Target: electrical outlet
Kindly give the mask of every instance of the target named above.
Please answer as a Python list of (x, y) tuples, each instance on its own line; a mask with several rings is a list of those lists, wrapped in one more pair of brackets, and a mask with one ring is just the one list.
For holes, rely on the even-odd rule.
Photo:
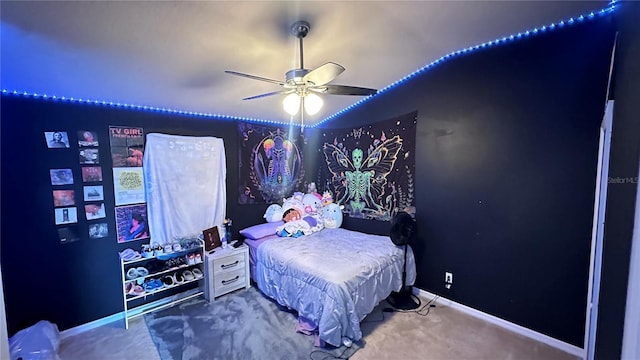
[(445, 283), (448, 284), (452, 284), (453, 282), (453, 274), (450, 272), (445, 272)]

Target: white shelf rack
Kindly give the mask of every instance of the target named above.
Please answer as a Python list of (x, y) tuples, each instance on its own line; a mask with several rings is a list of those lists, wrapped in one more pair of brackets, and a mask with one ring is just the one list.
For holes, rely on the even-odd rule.
[[(185, 249), (171, 254), (164, 254), (159, 257), (158, 256), (144, 257), (128, 261), (120, 261), (125, 324), (127, 330), (129, 326), (129, 320), (143, 315), (150, 312), (170, 307), (190, 299), (203, 295), (204, 277), (187, 280), (169, 286), (165, 285), (159, 288), (147, 291), (143, 294), (133, 296), (126, 293), (126, 289), (127, 283), (142, 281), (152, 278), (161, 278), (168, 274), (187, 270), (197, 268), (203, 271), (203, 261), (190, 265), (184, 265), (170, 269), (165, 269), (132, 279), (126, 279), (126, 273), (127, 269), (134, 265), (154, 260), (159, 261), (163, 261), (193, 253), (198, 253), (204, 260), (204, 248), (202, 244), (194, 248)], [(165, 291), (175, 289), (198, 282), (198, 286), (175, 294), (170, 294)], [(140, 299), (144, 304), (133, 306), (133, 302)]]

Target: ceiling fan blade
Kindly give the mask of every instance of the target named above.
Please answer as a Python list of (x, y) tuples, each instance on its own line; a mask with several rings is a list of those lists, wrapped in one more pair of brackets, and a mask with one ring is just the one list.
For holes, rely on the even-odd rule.
[(338, 64), (332, 62), (328, 62), (312, 70), (303, 76), (302, 80), (312, 82), (316, 86), (318, 86), (326, 84), (334, 79), (344, 71), (345, 71), (345, 68)]
[(280, 86), (284, 86), (284, 82), (267, 78), (252, 75), (238, 72), (235, 71), (225, 70), (225, 73), (229, 74), (243, 77), (256, 80), (263, 81), (280, 85)]
[(340, 85), (326, 85), (319, 87), (313, 87), (309, 89), (323, 93), (334, 95), (347, 95), (364, 96), (373, 95), (377, 93), (376, 89), (367, 88), (350, 86)]
[(266, 97), (275, 95), (284, 94), (288, 94), (294, 92), (293, 88), (292, 90), (284, 90), (271, 92), (257, 95), (241, 99), (244, 100), (249, 100)]

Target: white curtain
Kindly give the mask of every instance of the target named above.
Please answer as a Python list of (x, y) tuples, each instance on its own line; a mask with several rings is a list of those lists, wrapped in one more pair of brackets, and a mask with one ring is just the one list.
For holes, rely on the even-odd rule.
[(204, 230), (215, 225), (221, 231), (226, 209), (226, 165), (223, 139), (211, 137), (194, 137), (149, 133), (146, 138), (146, 147), (144, 157), (144, 172), (151, 242), (159, 244), (171, 243), (183, 238), (196, 237)]

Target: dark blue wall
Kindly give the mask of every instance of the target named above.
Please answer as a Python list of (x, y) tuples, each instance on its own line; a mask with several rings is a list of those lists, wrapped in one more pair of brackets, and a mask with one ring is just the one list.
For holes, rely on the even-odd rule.
[[(419, 240), (414, 246), (417, 256), (417, 287), (580, 347), (583, 343), (599, 130), (605, 103), (609, 65), (614, 36), (611, 18), (600, 19), (452, 59), (373, 99), (324, 126), (329, 127), (353, 126), (382, 120), (418, 109), (416, 152), (416, 200)], [(451, 291), (444, 288), (444, 271), (453, 271), (455, 281)], [(353, 220), (345, 226), (366, 230), (370, 225)]]
[[(232, 121), (216, 120), (107, 107), (2, 95), (1, 169), (2, 177), (1, 259), (8, 328), (11, 334), (42, 319), (54, 322), (63, 330), (123, 311), (122, 288), (118, 252), (128, 247), (138, 249), (147, 239), (118, 244), (115, 235), (114, 203), (108, 128), (111, 125), (144, 127), (145, 133), (156, 132), (171, 134), (220, 137), (224, 139), (227, 165), (227, 189), (234, 195), (238, 182), (237, 124)], [(77, 130), (96, 130), (100, 141), (100, 164), (103, 169), (106, 216), (110, 235), (106, 238), (89, 240), (82, 205), (82, 186), (76, 134)], [(71, 168), (74, 174), (80, 241), (62, 245), (59, 241), (54, 218), (54, 209), (49, 172), (50, 168)], [(235, 201), (228, 201), (227, 214), (235, 221), (236, 229), (255, 224), (265, 209), (256, 207), (239, 207)], [(46, 149), (43, 132), (58, 130), (67, 131), (73, 145), (68, 149)]]

